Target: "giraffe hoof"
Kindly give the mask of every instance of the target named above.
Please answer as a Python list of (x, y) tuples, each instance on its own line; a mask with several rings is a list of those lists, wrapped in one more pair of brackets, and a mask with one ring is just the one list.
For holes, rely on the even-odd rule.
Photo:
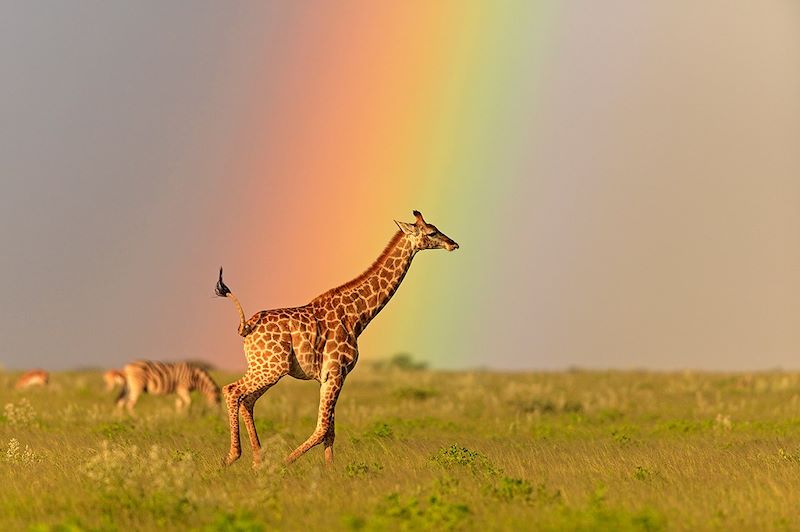
[(235, 456), (227, 455), (222, 461), (224, 467), (230, 466), (232, 464), (236, 461), (238, 460), (241, 455), (237, 456)]

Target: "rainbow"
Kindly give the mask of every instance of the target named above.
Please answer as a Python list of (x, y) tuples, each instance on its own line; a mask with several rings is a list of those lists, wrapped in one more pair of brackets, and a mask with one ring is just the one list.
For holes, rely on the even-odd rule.
[[(230, 171), (245, 183), (227, 201), (242, 208), (225, 261), (226, 273), (249, 313), (264, 308), (305, 304), (317, 294), (360, 274), (377, 256), (396, 229), (392, 219), (412, 221), (411, 210), (416, 209), (462, 246), (455, 254), (427, 252), (418, 255), (396, 297), (361, 337), (361, 357), (379, 358), (405, 351), (438, 367), (463, 366), (486, 356), (487, 346), (473, 344), (465, 332), (481, 325), (470, 308), (481, 304), (491, 278), (503, 272), (491, 261), (492, 245), (509, 245), (513, 221), (504, 216), (508, 201), (525, 201), (514, 194), (530, 163), (530, 146), (536, 138), (537, 84), (545, 68), (540, 50), (548, 48), (554, 13), (531, 2), (384, 2), (364, 4), (339, 3), (297, 7), (279, 35), (269, 36), (262, 51), (265, 93), (252, 106), (238, 132), (241, 148), (232, 159)], [(231, 352), (222, 363), (242, 355)]]

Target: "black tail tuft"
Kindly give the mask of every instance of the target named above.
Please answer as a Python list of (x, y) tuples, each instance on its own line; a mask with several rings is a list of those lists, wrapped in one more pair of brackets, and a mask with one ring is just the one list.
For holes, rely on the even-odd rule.
[(219, 278), (215, 288), (215, 292), (217, 296), (221, 297), (225, 297), (231, 292), (229, 288), (224, 284), (222, 276), (223, 272), (222, 266), (220, 269)]

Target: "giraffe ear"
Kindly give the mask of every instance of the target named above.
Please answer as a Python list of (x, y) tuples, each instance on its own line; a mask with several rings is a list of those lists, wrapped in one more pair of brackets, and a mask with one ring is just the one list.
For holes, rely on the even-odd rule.
[(416, 225), (412, 224), (395, 220), (395, 222), (399, 228), (404, 234), (409, 235), (416, 233)]

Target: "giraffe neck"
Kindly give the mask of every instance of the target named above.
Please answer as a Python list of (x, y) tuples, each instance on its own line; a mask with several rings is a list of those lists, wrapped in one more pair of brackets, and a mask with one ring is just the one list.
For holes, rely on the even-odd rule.
[(347, 326), (356, 336), (360, 335), (373, 318), (382, 310), (396, 292), (411, 264), (415, 251), (402, 232), (398, 231), (372, 266), (356, 279), (319, 297), (315, 302), (331, 303), (338, 313), (342, 315)]

